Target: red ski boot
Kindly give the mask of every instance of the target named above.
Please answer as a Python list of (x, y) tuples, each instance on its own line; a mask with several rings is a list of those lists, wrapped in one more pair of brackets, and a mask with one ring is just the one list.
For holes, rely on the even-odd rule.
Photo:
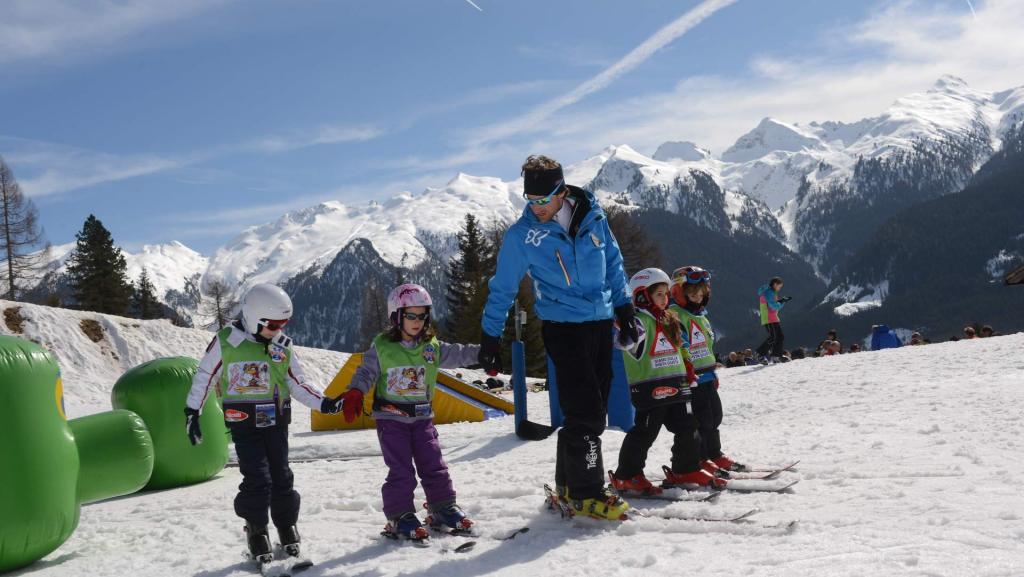
[(662, 485), (664, 488), (681, 488), (685, 489), (706, 488), (716, 490), (720, 490), (725, 488), (727, 484), (727, 480), (716, 477), (703, 469), (687, 473), (674, 473), (670, 467), (664, 466), (663, 469), (665, 476), (665, 480)]
[(743, 472), (747, 470), (747, 466), (735, 461), (724, 454), (712, 460), (713, 463), (722, 470), (734, 472)]
[(608, 477), (612, 486), (619, 495), (659, 495), (664, 491), (659, 487), (655, 486), (641, 473), (629, 479), (620, 479), (616, 477), (612, 471), (608, 471)]

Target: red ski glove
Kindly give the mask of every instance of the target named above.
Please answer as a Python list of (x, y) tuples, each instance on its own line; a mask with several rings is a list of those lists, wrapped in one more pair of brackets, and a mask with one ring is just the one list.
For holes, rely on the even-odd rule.
[(684, 359), (685, 366), (686, 370), (686, 382), (691, 386), (697, 384), (698, 378), (693, 365), (689, 360)]
[(353, 422), (363, 411), (363, 393), (357, 389), (350, 389), (341, 395), (343, 401), (342, 410), (345, 421), (349, 423)]

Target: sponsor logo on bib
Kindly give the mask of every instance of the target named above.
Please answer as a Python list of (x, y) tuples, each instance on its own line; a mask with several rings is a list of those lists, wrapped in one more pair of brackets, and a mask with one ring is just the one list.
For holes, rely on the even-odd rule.
[(661, 386), (653, 389), (651, 395), (653, 399), (659, 400), (667, 398), (674, 396), (678, 394), (678, 389), (674, 387), (665, 386)]
[(245, 420), (249, 418), (249, 414), (238, 410), (232, 409), (227, 409), (224, 413), (225, 421), (230, 422), (240, 422)]

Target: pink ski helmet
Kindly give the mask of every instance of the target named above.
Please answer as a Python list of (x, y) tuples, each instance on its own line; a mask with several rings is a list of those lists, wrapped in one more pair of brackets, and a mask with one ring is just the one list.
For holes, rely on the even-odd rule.
[(399, 316), (405, 307), (421, 306), (429, 308), (432, 306), (432, 301), (430, 296), (426, 289), (417, 284), (406, 283), (394, 288), (390, 293), (387, 300), (389, 321), (395, 326), (400, 326)]

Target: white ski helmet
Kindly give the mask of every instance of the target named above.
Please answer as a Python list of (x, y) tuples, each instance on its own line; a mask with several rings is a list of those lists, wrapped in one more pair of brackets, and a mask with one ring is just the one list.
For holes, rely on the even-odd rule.
[(389, 319), (394, 326), (400, 326), (399, 315), (405, 307), (421, 306), (429, 308), (432, 306), (432, 300), (427, 290), (418, 284), (407, 283), (395, 287), (390, 293), (387, 300), (388, 312)]
[(648, 291), (648, 287), (662, 283), (671, 286), (671, 280), (667, 274), (662, 270), (658, 268), (647, 268), (639, 271), (632, 276), (629, 282), (629, 288), (631, 297), (634, 303), (639, 306), (646, 306), (651, 304), (651, 300)]
[(293, 313), (291, 298), (280, 287), (270, 284), (256, 284), (249, 289), (242, 300), (242, 320), (246, 331), (252, 334), (258, 334), (266, 325), (267, 321), (288, 321)]

